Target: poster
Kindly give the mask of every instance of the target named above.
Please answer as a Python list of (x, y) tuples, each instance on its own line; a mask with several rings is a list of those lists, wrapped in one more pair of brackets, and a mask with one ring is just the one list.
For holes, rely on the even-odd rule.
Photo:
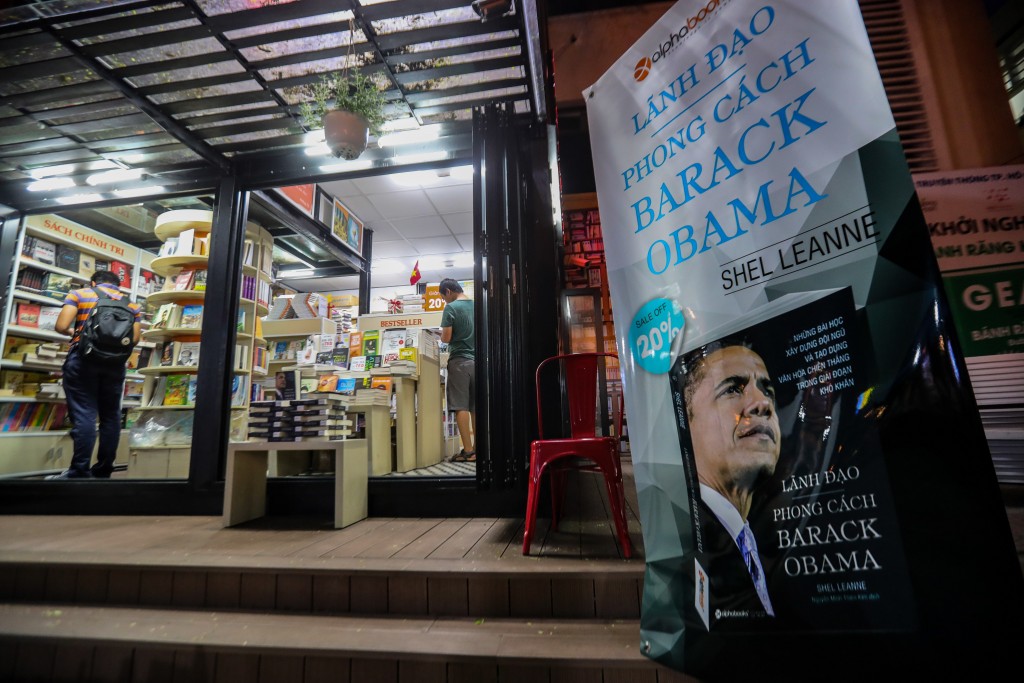
[[(726, 678), (820, 671), (822, 677), (886, 671), (898, 653), (915, 653), (919, 675), (938, 661), (972, 663), (991, 644), (974, 640), (954, 624), (986, 614), (1005, 623), (1002, 599), (1024, 594), (997, 487), (976, 404), (969, 390), (928, 234), (856, 1), (815, 4), (788, 0), (768, 4), (713, 0), (677, 3), (584, 94), (588, 116), (646, 557), (640, 648), (649, 658), (700, 677)], [(929, 551), (960, 542), (973, 548), (942, 567), (929, 558)], [(936, 509), (935, 496), (955, 497), (958, 504)], [(980, 535), (992, 531), (991, 548), (976, 550)]]
[(358, 253), (362, 254), (363, 224), (340, 200), (334, 199), (331, 225), (332, 235), (340, 242), (346, 245)]
[(914, 174), (914, 179), (964, 349), (967, 356), (981, 356), (1024, 352), (1024, 166), (1007, 166), (956, 171)]

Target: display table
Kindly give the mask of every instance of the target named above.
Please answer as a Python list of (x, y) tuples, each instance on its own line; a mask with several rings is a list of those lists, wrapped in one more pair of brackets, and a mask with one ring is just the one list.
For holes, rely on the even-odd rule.
[(396, 398), (396, 418), (395, 422), (396, 440), (396, 456), (395, 471), (404, 472), (417, 468), (418, 427), (417, 423), (416, 404), (417, 380), (409, 376), (393, 376), (393, 382)]
[(225, 528), (264, 516), (266, 512), (266, 486), (269, 455), (272, 451), (280, 456), (288, 451), (329, 451), (334, 454), (335, 474), (335, 501), (334, 528), (342, 528), (366, 518), (368, 514), (368, 442), (365, 438), (334, 441), (273, 442), (257, 441), (229, 444), (222, 523)]
[(381, 405), (354, 405), (345, 408), (347, 414), (363, 414), (365, 419), (365, 431), (368, 444), (369, 476), (379, 476), (387, 474), (393, 471), (391, 440), (391, 424), (390, 407)]
[(419, 413), (416, 437), (416, 467), (425, 467), (441, 462), (443, 455), (442, 399), (439, 372), (439, 360), (436, 353), (430, 354), (422, 354), (419, 360), (419, 372), (420, 380), (416, 388)]

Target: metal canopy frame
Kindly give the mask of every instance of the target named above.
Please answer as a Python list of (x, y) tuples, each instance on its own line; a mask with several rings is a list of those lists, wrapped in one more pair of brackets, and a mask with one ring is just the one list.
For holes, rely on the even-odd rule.
[[(508, 103), (516, 112), (543, 119), (546, 115), (536, 1), (516, 0), (509, 14), (482, 22), (466, 0), (36, 0), (0, 11), (0, 216), (210, 193), (225, 176), (234, 175), (243, 189), (260, 189), (373, 174), (469, 163), (472, 158), (472, 108), (487, 104)], [(299, 119), (303, 86), (343, 66), (350, 51), (357, 57), (354, 68), (375, 76), (386, 90), (391, 131), (438, 125), (438, 139), (407, 148), (371, 146), (354, 163), (306, 153), (322, 134), (305, 129)], [(139, 171), (140, 177), (113, 185), (90, 186), (90, 175), (118, 169)], [(30, 191), (30, 184), (46, 178), (68, 178), (69, 187)]]

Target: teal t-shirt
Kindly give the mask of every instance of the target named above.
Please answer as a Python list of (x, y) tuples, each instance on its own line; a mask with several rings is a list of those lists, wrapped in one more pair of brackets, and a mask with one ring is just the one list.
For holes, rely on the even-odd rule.
[(449, 357), (475, 358), (474, 303), (471, 299), (458, 299), (445, 306), (442, 316), (441, 327), (452, 327), (452, 336), (449, 346)]

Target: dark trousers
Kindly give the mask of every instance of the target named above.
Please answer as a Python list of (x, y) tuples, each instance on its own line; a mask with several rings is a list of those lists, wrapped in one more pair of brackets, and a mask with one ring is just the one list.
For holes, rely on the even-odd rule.
[[(74, 348), (69, 352), (63, 367), (63, 382), (69, 416), (73, 424), (71, 431), (74, 447), (69, 476), (87, 476), (90, 472), (97, 477), (109, 477), (113, 469), (121, 428), (121, 403), (126, 371), (124, 364), (105, 365), (85, 361)], [(96, 419), (99, 419), (99, 446), (96, 465), (89, 469), (97, 434)]]

